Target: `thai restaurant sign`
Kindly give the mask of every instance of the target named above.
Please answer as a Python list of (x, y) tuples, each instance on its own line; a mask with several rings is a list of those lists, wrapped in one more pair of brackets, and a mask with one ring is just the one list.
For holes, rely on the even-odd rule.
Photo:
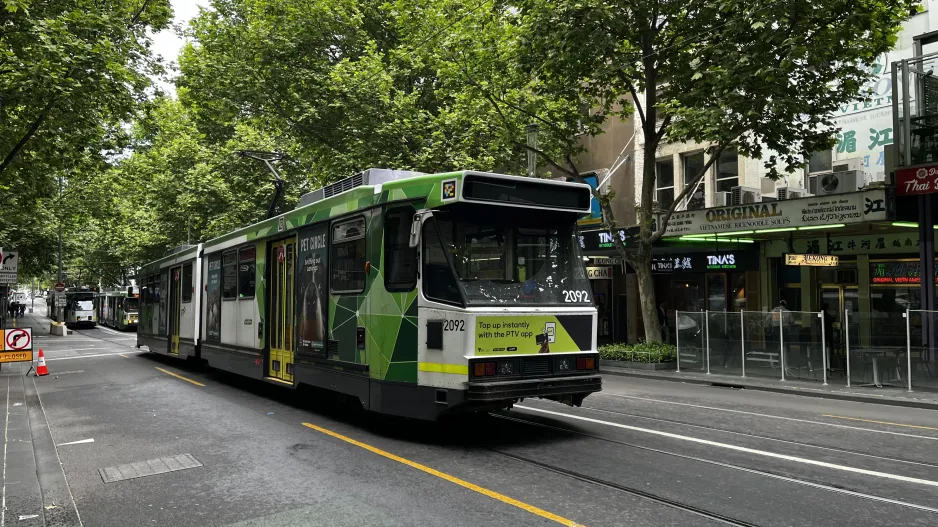
[(837, 267), (839, 262), (839, 257), (835, 255), (805, 254), (785, 254), (785, 264), (791, 266), (803, 266), (826, 267)]
[(935, 164), (927, 166), (913, 167), (898, 169), (895, 173), (896, 195), (911, 195), (928, 194), (938, 192), (938, 164)]
[(868, 191), (826, 196), (816, 196), (799, 199), (747, 204), (674, 213), (670, 219), (665, 236), (674, 236), (696, 234), (711, 234), (744, 230), (751, 230), (858, 223), (873, 221), (884, 221), (888, 219), (885, 189), (877, 189)]

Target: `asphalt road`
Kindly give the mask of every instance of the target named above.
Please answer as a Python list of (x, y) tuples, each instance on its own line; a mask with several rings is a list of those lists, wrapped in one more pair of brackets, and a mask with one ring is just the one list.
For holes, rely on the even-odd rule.
[[(382, 418), (357, 412), (330, 395), (310, 390), (291, 391), (137, 351), (134, 334), (99, 328), (78, 331), (67, 337), (37, 337), (37, 345), (45, 350), (52, 376), (36, 379), (40, 399), (82, 523), (91, 526), (239, 526), (558, 525), (762, 525), (766, 526), (851, 525), (938, 525), (938, 412), (612, 376), (604, 378), (604, 390), (576, 409), (550, 402), (526, 400), (510, 412), (433, 424)], [(189, 453), (202, 466), (105, 484), (99, 469)]]

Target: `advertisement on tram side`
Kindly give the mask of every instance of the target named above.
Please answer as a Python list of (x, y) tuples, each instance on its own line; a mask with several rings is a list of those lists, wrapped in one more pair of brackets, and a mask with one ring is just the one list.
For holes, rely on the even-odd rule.
[(558, 353), (591, 351), (593, 334), (593, 315), (525, 315), (523, 316), (480, 316), (476, 317), (475, 348), (475, 356)]
[(298, 235), (297, 270), (297, 302), (296, 309), (297, 323), (296, 350), (298, 354), (309, 354), (322, 357), (326, 356), (326, 332), (328, 308), (328, 295), (327, 270), (328, 252), (327, 237), (328, 225), (326, 223), (301, 230)]
[(208, 257), (208, 271), (206, 285), (206, 340), (219, 343), (221, 334), (221, 254), (216, 254)]

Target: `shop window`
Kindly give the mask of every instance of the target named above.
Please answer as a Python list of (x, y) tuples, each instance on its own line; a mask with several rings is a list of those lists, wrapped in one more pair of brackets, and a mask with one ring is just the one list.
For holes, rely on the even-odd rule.
[(359, 217), (352, 220), (336, 224), (333, 228), (331, 289), (333, 293), (356, 293), (364, 291), (365, 283), (366, 246), (365, 233), (365, 221), (363, 217)]
[(746, 303), (747, 299), (746, 294), (746, 275), (738, 273), (731, 275), (730, 284), (732, 288), (731, 295), (731, 301), (732, 303), (731, 310), (736, 311), (741, 311), (746, 309)]
[(707, 302), (708, 310), (713, 311), (723, 311), (727, 310), (726, 293), (726, 275), (718, 273), (714, 274), (709, 274), (706, 276), (707, 290)]
[[(690, 184), (703, 168), (705, 164), (703, 152), (694, 154), (686, 155), (682, 156), (683, 165), (684, 185), (686, 186)], [(693, 210), (705, 208), (705, 199), (706, 175), (704, 175), (696, 185), (694, 189), (690, 191), (688, 200), (686, 210)]]
[(735, 148), (728, 148), (721, 153), (717, 163), (716, 190), (719, 192), (730, 192), (733, 187), (739, 186), (738, 156)]
[(416, 285), (417, 275), (417, 249), (409, 246), (410, 231), (413, 224), (414, 209), (410, 207), (399, 207), (389, 211), (385, 219), (385, 267), (384, 271), (385, 279), (385, 288), (389, 291), (412, 291)]
[(673, 160), (668, 159), (666, 160), (660, 160), (656, 162), (656, 198), (660, 209), (665, 210), (671, 205), (674, 199), (674, 165)]
[(237, 254), (234, 250), (223, 255), (222, 270), (222, 297), (225, 301), (237, 298)]
[(193, 291), (193, 264), (189, 263), (183, 266), (182, 273), (182, 303), (188, 303), (192, 301)]

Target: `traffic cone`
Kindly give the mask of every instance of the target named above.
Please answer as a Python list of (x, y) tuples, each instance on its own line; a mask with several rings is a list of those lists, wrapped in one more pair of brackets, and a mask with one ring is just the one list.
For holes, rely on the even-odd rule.
[(43, 349), (40, 348), (39, 353), (38, 364), (36, 368), (36, 376), (45, 376), (50, 374), (46, 365)]

